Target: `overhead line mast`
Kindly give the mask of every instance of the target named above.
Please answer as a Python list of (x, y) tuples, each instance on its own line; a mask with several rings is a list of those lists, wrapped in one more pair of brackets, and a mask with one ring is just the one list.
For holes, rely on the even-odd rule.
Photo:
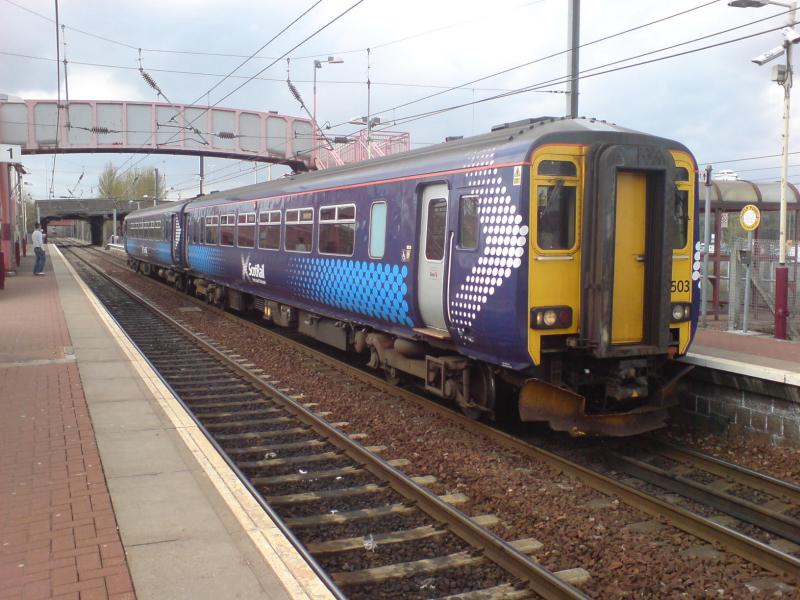
[(568, 79), (567, 84), (566, 111), (566, 115), (571, 118), (578, 118), (579, 84), (579, 59), (580, 37), (580, 0), (569, 0), (568, 23), (568, 46), (570, 46)]

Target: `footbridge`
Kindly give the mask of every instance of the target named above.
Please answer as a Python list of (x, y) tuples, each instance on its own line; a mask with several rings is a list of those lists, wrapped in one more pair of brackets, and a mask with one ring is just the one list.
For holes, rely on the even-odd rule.
[(312, 120), (279, 114), (273, 111), (262, 112), (216, 107), (121, 101), (72, 101), (59, 107), (56, 100), (25, 100), (0, 94), (0, 143), (20, 146), (23, 154), (86, 153), (143, 153), (205, 156), (247, 160), (288, 165), (297, 171), (316, 168), (317, 149), (314, 144)]

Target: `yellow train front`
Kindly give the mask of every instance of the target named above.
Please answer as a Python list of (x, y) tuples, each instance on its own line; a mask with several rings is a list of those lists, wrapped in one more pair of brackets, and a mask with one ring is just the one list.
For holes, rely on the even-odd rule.
[(686, 371), (669, 359), (686, 352), (696, 329), (700, 281), (696, 210), (697, 166), (688, 149), (670, 140), (625, 131), (604, 123), (590, 121), (581, 133), (565, 131), (541, 140), (531, 154), (531, 233), (528, 300), (529, 309), (528, 350), (537, 372), (520, 386), (519, 413), (523, 421), (547, 421), (555, 429), (574, 433), (619, 436), (636, 434), (663, 426), (676, 380)]

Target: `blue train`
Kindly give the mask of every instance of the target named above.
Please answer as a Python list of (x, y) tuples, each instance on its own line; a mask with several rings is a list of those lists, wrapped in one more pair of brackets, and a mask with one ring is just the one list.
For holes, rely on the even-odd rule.
[(451, 400), (475, 418), (492, 418), (503, 405), (512, 406), (524, 421), (542, 421), (573, 434), (628, 435), (662, 427), (674, 378), (672, 357), (686, 353), (695, 331), (699, 296), (699, 256), (697, 240), (697, 165), (691, 153), (681, 144), (596, 120), (542, 118), (500, 125), (484, 135), (324, 171), (294, 174), (281, 179), (131, 213), (125, 220), (125, 242), (131, 268), (163, 279), (214, 304), (238, 311), (256, 311), (276, 326), (289, 327), (343, 350), (362, 353), (371, 367), (383, 370), (389, 381), (413, 380), (429, 392)]

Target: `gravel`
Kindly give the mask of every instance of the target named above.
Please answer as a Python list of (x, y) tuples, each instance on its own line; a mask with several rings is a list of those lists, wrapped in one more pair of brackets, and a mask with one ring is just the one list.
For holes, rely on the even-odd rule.
[[(120, 268), (109, 270), (180, 320), (257, 365), (295, 394), (302, 393), (304, 402), (317, 402), (316, 411), (330, 411), (329, 421), (348, 421), (347, 431), (367, 433), (366, 443), (386, 445), (385, 458), (406, 458), (412, 463), (403, 470), (412, 475), (435, 475), (439, 481), (432, 488), (438, 493), (464, 492), (470, 501), (459, 508), (468, 514), (495, 513), (504, 523), (496, 532), (507, 539), (534, 537), (545, 545), (534, 557), (551, 571), (579, 567), (589, 570), (592, 579), (581, 587), (585, 593), (598, 598), (687, 598), (702, 597), (753, 598), (745, 584), (757, 578), (773, 578), (772, 574), (727, 552), (707, 552), (703, 541), (661, 523), (652, 523), (648, 516), (603, 495), (543, 463), (522, 457), (468, 431), (420, 406), (412, 405), (359, 381), (345, 381), (345, 376), (320, 367), (318, 361), (284, 342), (236, 325), (209, 311), (189, 312), (178, 309), (192, 304), (154, 282)], [(668, 436), (716, 455), (784, 478), (797, 480), (800, 469), (797, 452), (784, 449), (768, 449), (735, 440), (721, 440), (670, 430)], [(354, 598), (389, 598), (403, 586), (419, 590), (425, 579), (396, 583), (385, 596), (382, 588), (348, 590)], [(474, 568), (463, 576), (494, 577)], [(444, 595), (439, 588), (433, 594), (420, 593), (419, 598)], [(359, 535), (349, 527), (341, 527), (343, 535)], [(299, 531), (302, 539), (315, 533)]]
[(781, 446), (770, 446), (765, 443), (737, 437), (720, 437), (707, 433), (700, 433), (689, 430), (682, 426), (673, 425), (663, 434), (667, 440), (693, 448), (723, 460), (739, 464), (788, 482), (800, 485), (800, 448)]

